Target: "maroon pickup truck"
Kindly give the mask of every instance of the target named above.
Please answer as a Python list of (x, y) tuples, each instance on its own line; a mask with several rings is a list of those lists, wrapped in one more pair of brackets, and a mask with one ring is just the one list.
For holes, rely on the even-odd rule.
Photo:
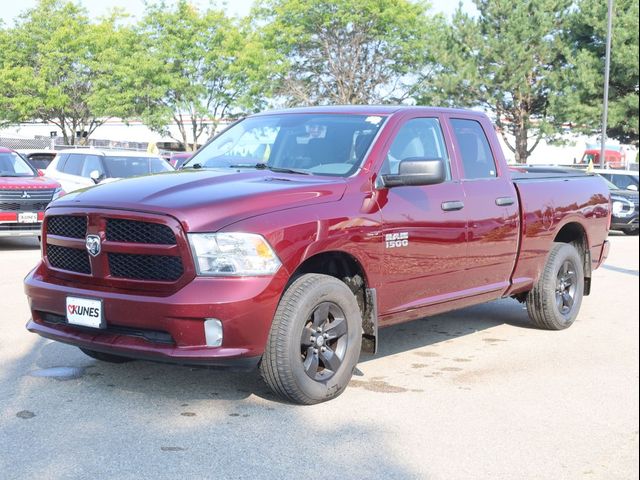
[(66, 195), (47, 208), (43, 230), (43, 259), (24, 281), (31, 311), (27, 329), (48, 338), (75, 345), (94, 358), (114, 362), (143, 359), (192, 364), (259, 368), (268, 386), (292, 402), (310, 404), (334, 398), (346, 388), (362, 350), (375, 351), (378, 328), (505, 297), (525, 302), (534, 326), (559, 331), (575, 321), (583, 296), (590, 293), (592, 273), (608, 256), (609, 190), (601, 179), (585, 174), (510, 172), (488, 117), (471, 111), (412, 107), (323, 107), (270, 112), (245, 118), (211, 140), (178, 172), (119, 181)]

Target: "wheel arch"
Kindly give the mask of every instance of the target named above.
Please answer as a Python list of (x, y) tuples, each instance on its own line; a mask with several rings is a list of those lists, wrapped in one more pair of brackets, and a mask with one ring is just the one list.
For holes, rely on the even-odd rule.
[(554, 242), (571, 244), (577, 249), (583, 261), (584, 277), (584, 295), (589, 295), (591, 286), (592, 267), (590, 247), (587, 232), (583, 225), (577, 221), (569, 221), (561, 227), (554, 238)]
[(300, 276), (306, 274), (313, 273), (329, 275), (340, 280), (350, 288), (356, 298), (362, 317), (363, 339), (362, 350), (373, 353), (377, 350), (377, 301), (375, 289), (370, 287), (366, 271), (359, 259), (347, 252), (339, 250), (328, 250), (316, 253), (304, 259), (291, 275), (284, 290)]

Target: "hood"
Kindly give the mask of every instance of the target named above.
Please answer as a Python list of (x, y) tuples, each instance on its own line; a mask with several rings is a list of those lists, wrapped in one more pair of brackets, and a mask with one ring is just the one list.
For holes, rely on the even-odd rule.
[(636, 191), (627, 190), (623, 189), (610, 189), (610, 193), (611, 197), (620, 197), (625, 199), (635, 204), (639, 204), (639, 199), (640, 193)]
[(4, 177), (0, 176), (0, 189), (18, 190), (39, 189), (54, 189), (60, 187), (59, 183), (46, 177)]
[(197, 232), (214, 231), (243, 219), (266, 213), (310, 204), (337, 201), (342, 197), (347, 184), (343, 178), (334, 178), (275, 173), (267, 170), (213, 170), (184, 170), (134, 178), (124, 179), (73, 192), (55, 201), (51, 208), (62, 207), (101, 208), (140, 211), (170, 215), (181, 222), (186, 231)]

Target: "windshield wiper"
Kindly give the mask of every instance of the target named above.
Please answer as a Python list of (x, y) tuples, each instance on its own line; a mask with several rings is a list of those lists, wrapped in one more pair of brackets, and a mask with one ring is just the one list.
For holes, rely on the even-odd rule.
[(311, 173), (307, 171), (287, 168), (269, 166), (268, 164), (264, 163), (258, 163), (254, 164), (233, 164), (228, 167), (231, 168), (252, 168), (262, 170), (269, 170), (273, 172), (281, 173), (285, 173), (305, 175), (311, 175)]

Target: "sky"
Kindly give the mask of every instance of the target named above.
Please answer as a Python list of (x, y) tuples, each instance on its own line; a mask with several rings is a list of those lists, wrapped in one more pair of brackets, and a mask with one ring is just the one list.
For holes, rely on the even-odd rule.
[[(101, 16), (108, 12), (112, 7), (119, 7), (124, 9), (129, 13), (137, 17), (141, 16), (144, 9), (144, 0), (80, 0), (80, 3), (88, 9), (92, 16), (97, 17)], [(36, 0), (0, 0), (0, 17), (5, 25), (11, 25), (21, 12), (31, 8), (37, 3)], [(248, 14), (253, 3), (253, 0), (229, 0), (224, 8), (230, 15), (244, 16)], [(437, 12), (441, 12), (447, 15), (451, 15), (457, 7), (458, 3), (456, 0), (430, 0), (433, 6), (432, 11)], [(210, 2), (207, 0), (192, 0), (192, 3), (205, 8)], [(470, 0), (461, 0), (466, 10), (473, 11), (474, 7)], [(219, 5), (223, 2), (217, 2)]]

